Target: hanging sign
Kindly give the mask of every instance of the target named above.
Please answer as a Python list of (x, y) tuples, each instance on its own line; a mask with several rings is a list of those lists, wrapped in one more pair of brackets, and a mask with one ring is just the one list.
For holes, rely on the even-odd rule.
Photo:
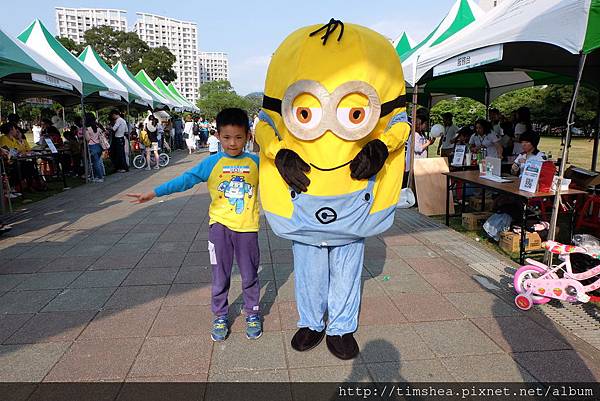
[(433, 72), (434, 77), (465, 70), (492, 63), (503, 60), (503, 44), (498, 44), (471, 51), (449, 59), (441, 63), (434, 67)]
[(73, 86), (69, 83), (59, 79), (46, 74), (42, 74), (32, 73), (31, 77), (33, 81), (51, 86), (69, 90), (73, 90)]

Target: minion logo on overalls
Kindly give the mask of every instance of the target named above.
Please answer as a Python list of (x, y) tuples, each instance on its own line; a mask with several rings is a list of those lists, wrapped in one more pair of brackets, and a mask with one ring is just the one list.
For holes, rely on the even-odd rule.
[[(260, 169), (261, 202), (269, 223), (276, 234), (293, 241), (296, 295), (299, 314), (298, 331), (291, 342), (294, 349), (301, 351), (317, 346), (326, 331), (328, 347), (333, 354), (343, 359), (353, 358), (358, 352), (358, 347), (352, 336), (357, 327), (360, 298), (360, 279), (364, 254), (364, 238), (381, 233), (393, 225), (395, 206), (399, 196), (404, 168), (404, 144), (409, 134), (405, 102), (405, 87), (400, 61), (394, 49), (387, 39), (368, 28), (331, 19), (328, 24), (304, 27), (290, 34), (274, 53), (267, 74), (262, 108), (256, 130), (256, 139), (261, 148)], [(324, 321), (325, 311), (329, 319)]]
[(243, 177), (239, 176), (235, 176), (229, 181), (224, 181), (220, 183), (217, 190), (224, 193), (224, 197), (228, 199), (230, 204), (235, 206), (235, 210), (236, 214), (242, 214), (244, 209), (244, 200), (246, 193), (250, 199), (253, 194), (253, 190), (252, 185), (246, 183)]

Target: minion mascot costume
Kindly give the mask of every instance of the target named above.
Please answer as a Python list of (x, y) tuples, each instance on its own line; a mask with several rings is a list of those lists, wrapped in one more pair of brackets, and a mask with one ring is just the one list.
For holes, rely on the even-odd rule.
[(272, 56), (266, 79), (264, 100), (256, 131), (256, 138), (260, 146), (260, 190), (263, 209), (272, 228), (277, 235), (293, 241), (295, 293), (299, 315), (298, 330), (290, 343), (296, 351), (306, 351), (318, 345), (325, 335), (328, 348), (338, 358), (351, 359), (360, 352), (353, 335), (357, 328), (360, 303), (361, 274), (364, 256), (364, 238), (382, 233), (392, 225), (403, 176), (405, 155), (404, 146), (410, 131), (405, 108), (405, 87), (400, 60), (392, 46), (386, 38), (368, 28), (331, 19), (329, 24), (304, 27), (289, 35)]

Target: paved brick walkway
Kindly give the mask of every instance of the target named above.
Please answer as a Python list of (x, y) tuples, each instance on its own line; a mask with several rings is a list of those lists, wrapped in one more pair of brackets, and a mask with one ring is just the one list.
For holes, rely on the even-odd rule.
[(127, 204), (124, 193), (146, 190), (181, 173), (205, 156), (178, 154), (170, 166), (157, 172), (136, 171), (108, 177), (105, 183), (82, 186), (31, 206), (30, 210), (13, 218), (14, 230), (0, 239), (0, 381), (379, 381), (596, 381), (600, 376), (600, 354), (596, 348), (597, 324), (578, 332), (551, 320), (556, 310), (575, 319), (578, 311), (551, 305), (524, 313), (514, 309), (508, 283), (514, 264), (498, 255), (488, 252), (473, 241), (410, 210), (398, 211), (395, 225), (381, 237), (367, 239), (360, 324), (356, 336), (362, 350), (358, 359), (345, 362), (333, 358), (324, 345), (305, 353), (294, 352), (289, 344), (297, 322), (290, 243), (275, 236), (263, 221), (260, 233), (262, 302), (265, 334), (252, 343), (243, 334), (242, 300), (239, 273), (234, 276), (231, 291), (233, 333), (226, 342), (215, 344), (210, 340), (210, 272), (206, 240), (209, 197), (205, 186), (144, 205)]

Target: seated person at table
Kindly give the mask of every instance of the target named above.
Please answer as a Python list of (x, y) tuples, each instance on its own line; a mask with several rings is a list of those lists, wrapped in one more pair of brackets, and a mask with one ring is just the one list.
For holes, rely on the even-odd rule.
[(523, 172), (523, 167), (528, 160), (546, 160), (546, 155), (537, 148), (540, 140), (540, 136), (531, 130), (528, 130), (520, 135), (520, 142), (523, 152), (518, 155), (514, 161), (513, 165), (511, 167), (511, 173), (514, 175), (519, 175)]
[[(12, 188), (23, 187), (23, 180), (29, 188), (37, 190), (45, 190), (46, 186), (39, 176), (35, 167), (35, 161), (26, 159), (20, 161), (20, 166), (17, 166), (11, 159), (29, 154), (31, 149), (27, 141), (21, 138), (20, 132), (14, 124), (10, 123), (5, 123), (0, 128), (0, 146), (10, 152), (8, 158), (9, 164), (8, 168), (10, 181)], [(19, 167), (20, 167), (20, 173), (21, 183), (19, 179)]]
[(473, 132), (471, 130), (468, 126), (462, 126), (458, 131), (456, 136), (452, 141), (452, 142), (455, 146), (458, 145), (468, 145)]
[(503, 149), (500, 143), (501, 138), (496, 135), (492, 130), (492, 127), (490, 122), (484, 119), (481, 119), (476, 121), (475, 128), (476, 134), (471, 137), (468, 144), (471, 146), (471, 153), (478, 153), (483, 148), (485, 148), (487, 152), (487, 156), (492, 157), (502, 158)]
[(81, 154), (82, 156), (81, 147), (81, 143), (78, 138), (79, 127), (73, 125), (69, 131), (65, 131), (63, 135), (65, 139), (68, 151), (68, 153), (65, 153), (63, 159), (63, 166), (65, 170), (65, 173), (70, 173), (73, 175), (82, 175), (84, 174), (81, 167)]
[(62, 138), (59, 131), (56, 127), (52, 125), (52, 122), (48, 119), (42, 119), (42, 131), (40, 140), (37, 145), (47, 146), (45, 139), (48, 138), (52, 140), (53, 143), (56, 147), (64, 145), (63, 144)]

